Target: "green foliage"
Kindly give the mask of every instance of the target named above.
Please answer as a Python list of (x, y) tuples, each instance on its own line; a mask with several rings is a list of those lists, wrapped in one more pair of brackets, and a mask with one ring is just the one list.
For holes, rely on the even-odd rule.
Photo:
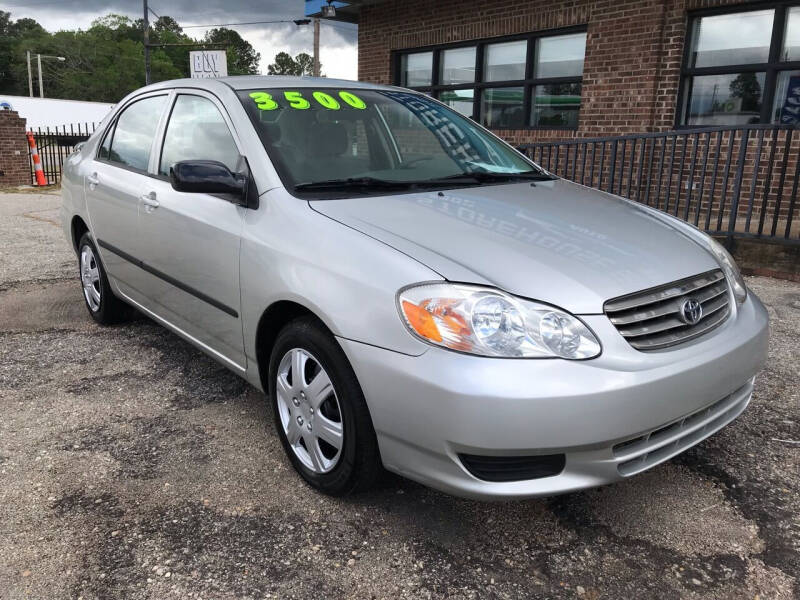
[(313, 75), (313, 58), (306, 53), (301, 53), (293, 58), (286, 52), (280, 52), (275, 57), (275, 62), (268, 66), (268, 74), (273, 75), (290, 75), (294, 76)]
[[(32, 19), (12, 20), (10, 13), (0, 10), (0, 93), (12, 95), (28, 95), (26, 52), (66, 57), (65, 62), (43, 59), (42, 68), (46, 97), (107, 102), (113, 103), (145, 84), (143, 34), (143, 22), (122, 15), (110, 14), (93, 21), (88, 29), (49, 33)], [(178, 23), (171, 17), (163, 16), (150, 23), (149, 37), (151, 44), (171, 44), (150, 49), (152, 82), (189, 76), (189, 52), (204, 47), (227, 49), (228, 71), (230, 75), (258, 73), (259, 53), (235, 31), (224, 28), (211, 29), (203, 40), (196, 40), (185, 34)], [(34, 94), (39, 96), (35, 59), (32, 55)], [(197, 47), (183, 46), (175, 44), (204, 44)]]
[(760, 110), (761, 98), (762, 90), (755, 73), (749, 72), (739, 74), (729, 85), (731, 96), (742, 98), (741, 110), (756, 111)]
[(227, 44), (227, 59), (228, 75), (251, 75), (258, 74), (258, 64), (260, 60), (260, 53), (256, 52), (250, 43), (241, 38), (238, 32), (225, 28), (215, 28), (208, 31), (205, 36), (204, 41), (209, 44)]

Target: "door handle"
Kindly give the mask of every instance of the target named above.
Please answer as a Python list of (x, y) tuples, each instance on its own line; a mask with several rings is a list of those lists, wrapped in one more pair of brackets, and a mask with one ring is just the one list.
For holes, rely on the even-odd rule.
[(95, 172), (88, 176), (87, 177), (87, 181), (91, 188), (99, 184), (99, 179), (97, 173)]
[(156, 198), (155, 192), (151, 192), (147, 194), (143, 194), (140, 198), (145, 206), (151, 210), (159, 207), (161, 205)]

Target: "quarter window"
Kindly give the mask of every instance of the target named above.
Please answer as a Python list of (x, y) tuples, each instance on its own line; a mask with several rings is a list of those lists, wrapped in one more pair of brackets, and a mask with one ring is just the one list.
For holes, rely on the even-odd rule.
[(114, 123), (111, 123), (106, 133), (99, 150), (97, 157), (100, 159), (108, 160), (109, 158), (110, 146), (113, 135)]
[(682, 91), (678, 124), (686, 126), (716, 126), (767, 123), (800, 124), (800, 8), (795, 1), (763, 4), (756, 9), (725, 12), (713, 11), (707, 14), (698, 14), (691, 20), (685, 61), (683, 66)]
[(236, 171), (239, 160), (239, 154), (236, 144), (224, 119), (215, 104), (206, 98), (194, 95), (182, 94), (177, 97), (171, 113), (164, 140), (159, 170), (159, 175), (168, 175), (171, 166), (180, 161), (193, 160), (213, 160), (223, 163), (232, 171)]
[(396, 83), (432, 95), (452, 108), (494, 129), (559, 128), (577, 129), (581, 100), (581, 85), (587, 32), (573, 29), (570, 33), (558, 34), (548, 33), (526, 35), (500, 41), (494, 40), (399, 53)]
[[(108, 161), (133, 169), (143, 171), (147, 170), (153, 141), (161, 114), (166, 100), (166, 96), (153, 96), (135, 102), (124, 109), (117, 119), (107, 156)], [(102, 154), (104, 150), (101, 148), (100, 158), (105, 158)]]

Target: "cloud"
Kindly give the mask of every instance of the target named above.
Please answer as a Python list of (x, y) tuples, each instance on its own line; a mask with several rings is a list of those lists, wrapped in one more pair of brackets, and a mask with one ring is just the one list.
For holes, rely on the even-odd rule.
[[(304, 17), (304, 0), (215, 0), (202, 2), (202, 9), (194, 0), (149, 0), (149, 5), (156, 14), (173, 16), (182, 26), (276, 20), (293, 20)], [(10, 11), (13, 19), (28, 17), (36, 20), (49, 31), (87, 28), (94, 19), (112, 13), (122, 14), (135, 18), (141, 18), (141, 4), (127, 0), (31, 0), (25, 6), (21, 0), (0, 1), (0, 10)], [(301, 52), (313, 53), (313, 26), (298, 27), (292, 23), (250, 25), (229, 27), (238, 31), (261, 55), (260, 67), (264, 74), (278, 52), (284, 51), (294, 56)], [(322, 21), (320, 50), (323, 73), (330, 77), (357, 79), (357, 34), (354, 26), (341, 23), (330, 23)], [(186, 28), (185, 33), (195, 38), (201, 38), (208, 28)]]

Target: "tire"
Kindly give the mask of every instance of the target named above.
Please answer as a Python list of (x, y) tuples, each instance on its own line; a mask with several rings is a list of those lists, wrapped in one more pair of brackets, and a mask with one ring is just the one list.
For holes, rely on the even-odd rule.
[(112, 325), (123, 321), (129, 318), (131, 310), (123, 301), (116, 297), (111, 289), (108, 279), (92, 237), (87, 231), (81, 238), (78, 245), (78, 259), (79, 275), (85, 304), (90, 315), (96, 322), (102, 325)]
[[(291, 322), (279, 333), (270, 357), (268, 391), (273, 407), (276, 428), (285, 451), (294, 468), (311, 487), (327, 495), (340, 496), (367, 490), (375, 484), (382, 470), (378, 446), (370, 415), (359, 383), (343, 351), (334, 338), (319, 321), (312, 317), (302, 317)], [(305, 354), (304, 373), (299, 381), (294, 374), (297, 356)], [(335, 426), (339, 426), (342, 433), (340, 449), (325, 440), (330, 439), (335, 443)], [(316, 390), (325, 389), (318, 375), (327, 375), (331, 390), (316, 394)], [(294, 443), (288, 439), (291, 433)], [(295, 423), (300, 430), (299, 438)]]

